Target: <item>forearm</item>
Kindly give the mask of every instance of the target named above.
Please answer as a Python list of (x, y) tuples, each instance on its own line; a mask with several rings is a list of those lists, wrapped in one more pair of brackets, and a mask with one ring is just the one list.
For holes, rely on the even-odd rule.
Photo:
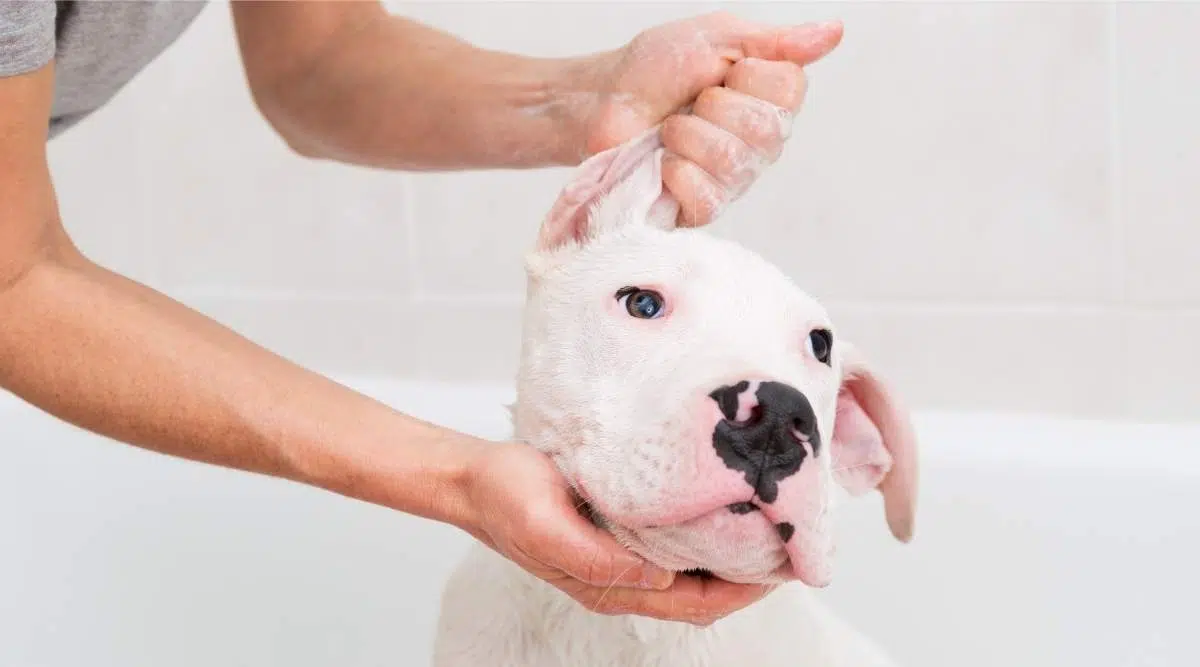
[(460, 482), (471, 441), (403, 415), (272, 354), (218, 324), (145, 287), (93, 265), (77, 255), (67, 254), (65, 259), (48, 259), (33, 266), (19, 281), (0, 292), (0, 385), (46, 411), (93, 432), (169, 455), (290, 479), (415, 514), (460, 525), (465, 517)]
[(590, 60), (563, 60), (530, 58), (480, 49), (439, 30), (401, 17), (382, 15), (336, 37), (308, 67), (297, 69), (293, 76), (274, 82), (274, 90), (256, 95), (269, 119), (295, 149), (306, 155), (369, 166), (410, 170), (481, 168), (514, 168), (577, 164), (583, 156), (586, 115), (596, 96), (590, 85)]

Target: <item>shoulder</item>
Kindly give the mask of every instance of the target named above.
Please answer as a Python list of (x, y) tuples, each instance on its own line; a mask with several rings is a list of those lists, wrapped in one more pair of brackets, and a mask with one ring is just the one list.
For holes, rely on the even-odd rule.
[(42, 67), (54, 57), (56, 42), (56, 24), (57, 2), (16, 0), (0, 2), (0, 77), (14, 76), (29, 73)]

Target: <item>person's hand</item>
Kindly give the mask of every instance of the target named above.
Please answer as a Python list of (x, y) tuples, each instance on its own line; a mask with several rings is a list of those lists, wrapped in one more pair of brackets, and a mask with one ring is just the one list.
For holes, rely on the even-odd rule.
[(578, 504), (563, 477), (547, 456), (524, 444), (498, 443), (482, 447), (469, 471), (466, 484), (470, 518), (464, 528), (480, 541), (546, 582), (552, 584), (592, 611), (603, 614), (634, 614), (701, 625), (707, 625), (764, 597), (771, 589), (765, 586), (735, 584), (715, 579), (703, 580), (674, 574), (647, 563), (620, 545), (611, 535), (597, 528), (578, 513)]
[(720, 12), (658, 26), (642, 32), (622, 49), (592, 57), (585, 69), (600, 97), (586, 119), (586, 155), (616, 146), (661, 122), (667, 155), (662, 176), (666, 187), (681, 204), (679, 225), (692, 226), (710, 223), (724, 206), (744, 193), (766, 166), (776, 161), (789, 132), (793, 113), (799, 109), (807, 91), (803, 67), (828, 54), (842, 39), (842, 25), (836, 22), (776, 28), (745, 21)]

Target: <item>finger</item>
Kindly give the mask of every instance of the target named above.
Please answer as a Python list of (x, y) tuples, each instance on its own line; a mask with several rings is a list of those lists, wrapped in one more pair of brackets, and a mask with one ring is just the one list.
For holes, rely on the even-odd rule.
[(724, 85), (728, 88), (765, 101), (790, 112), (798, 110), (803, 101), (807, 87), (807, 78), (802, 67), (794, 63), (786, 61), (772, 61), (755, 58), (747, 58), (736, 63), (731, 67), (724, 80)]
[(529, 539), (519, 546), (530, 558), (560, 571), (573, 578), (590, 586), (605, 588), (615, 586), (654, 589), (663, 589), (671, 585), (674, 574), (645, 561), (619, 543), (608, 533), (598, 528), (579, 514), (570, 502), (543, 504), (525, 519)]
[(843, 37), (843, 27), (840, 20), (820, 23), (810, 23), (780, 28), (756, 26), (732, 30), (729, 37), (732, 46), (736, 47), (744, 56), (776, 61), (787, 61), (803, 66), (816, 62), (837, 47)]
[(643, 615), (654, 615), (658, 617), (679, 613), (706, 622), (713, 622), (760, 600), (775, 589), (775, 585), (755, 584), (738, 584), (715, 578), (703, 579), (692, 577), (680, 577), (670, 589), (641, 596), (645, 605)]
[(681, 227), (694, 227), (709, 224), (719, 213), (724, 206), (728, 197), (727, 189), (693, 161), (668, 152), (664, 157), (662, 170), (664, 186), (680, 204), (680, 212), (677, 225)]
[(749, 186), (767, 164), (768, 160), (735, 135), (698, 116), (677, 114), (668, 118), (664, 123), (661, 135), (664, 146), (668, 151), (694, 162), (736, 196)]
[(735, 584), (718, 579), (704, 580), (681, 576), (672, 587), (664, 591), (638, 591), (630, 589), (591, 589), (573, 592), (572, 596), (580, 603), (594, 612), (609, 615), (632, 614), (665, 620), (707, 625), (760, 600), (775, 589), (773, 585)]
[(752, 148), (768, 162), (774, 162), (778, 157), (791, 126), (791, 114), (785, 109), (770, 102), (724, 87), (711, 87), (702, 92), (693, 106), (693, 115), (707, 121), (733, 135)]

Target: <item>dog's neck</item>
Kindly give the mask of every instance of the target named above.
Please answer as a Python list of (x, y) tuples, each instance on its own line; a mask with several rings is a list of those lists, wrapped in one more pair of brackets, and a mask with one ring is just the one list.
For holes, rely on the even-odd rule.
[[(714, 652), (721, 646), (742, 646), (748, 642), (763, 643), (762, 630), (797, 627), (796, 635), (803, 639), (802, 646), (790, 648), (799, 665), (831, 665), (836, 663), (807, 660), (806, 656), (820, 654), (827, 630), (822, 628), (825, 621), (820, 603), (802, 585), (790, 584), (748, 607), (704, 627), (680, 621), (668, 621), (635, 614), (602, 615), (594, 613), (562, 591), (490, 550), (487, 555), (502, 567), (510, 581), (499, 585), (510, 594), (519, 593), (511, 599), (512, 609), (520, 618), (519, 627), (546, 655), (565, 660), (582, 654), (640, 656), (638, 664), (679, 664), (663, 660), (687, 656), (691, 665), (737, 664), (725, 661), (715, 662)], [(770, 644), (783, 634), (771, 631), (766, 642)], [(646, 656), (655, 656), (657, 661), (643, 662)], [(757, 650), (775, 650), (758, 645)]]

